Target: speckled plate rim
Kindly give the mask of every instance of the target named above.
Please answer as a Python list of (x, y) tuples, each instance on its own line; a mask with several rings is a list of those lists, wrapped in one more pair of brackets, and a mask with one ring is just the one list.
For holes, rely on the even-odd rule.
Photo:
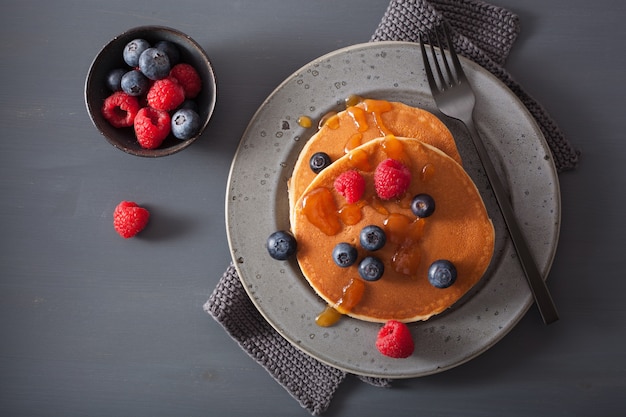
[[(483, 353), (505, 336), (524, 315), (532, 304), (532, 297), (488, 184), (465, 131), (458, 123), (441, 116), (437, 111), (427, 86), (418, 44), (403, 42), (378, 42), (355, 45), (332, 52), (309, 63), (290, 76), (271, 93), (255, 113), (243, 135), (231, 166), (225, 200), (227, 234), (232, 257), (243, 285), (255, 306), (268, 322), (290, 343), (322, 362), (351, 373), (376, 377), (405, 378), (425, 376), (453, 368)], [(295, 260), (275, 261), (268, 256), (265, 246), (267, 236), (274, 231), (289, 228), (287, 183), (300, 150), (308, 138), (316, 132), (315, 124), (324, 113), (345, 109), (344, 100), (352, 94), (372, 98), (403, 102), (429, 110), (440, 116), (454, 134), (467, 171), (477, 184), (496, 229), (496, 253), (487, 273), (475, 290), (450, 310), (425, 322), (409, 324), (416, 346), (415, 353), (407, 359), (394, 359), (383, 356), (375, 349), (375, 337), (381, 325), (345, 317), (333, 327), (323, 328), (314, 324), (315, 317), (324, 309), (324, 304), (307, 283)], [(501, 175), (506, 179), (514, 208), (526, 233), (540, 270), (547, 276), (556, 252), (560, 225), (560, 195), (558, 179), (549, 148), (537, 124), (517, 97), (495, 77), (473, 62), (463, 59), (462, 63), (477, 94), (476, 118), (478, 127), (495, 159)], [(297, 123), (301, 115), (314, 119), (314, 127), (304, 128)]]

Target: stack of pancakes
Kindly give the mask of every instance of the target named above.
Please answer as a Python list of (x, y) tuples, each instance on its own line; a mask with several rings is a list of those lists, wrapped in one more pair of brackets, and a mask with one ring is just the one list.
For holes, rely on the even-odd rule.
[[(439, 119), (429, 112), (400, 103), (377, 100), (364, 100), (326, 120), (317, 133), (309, 140), (299, 156), (289, 183), (290, 218), (292, 231), (298, 243), (297, 259), (303, 274), (317, 294), (332, 307), (354, 318), (375, 322), (394, 320), (409, 322), (424, 320), (444, 311), (457, 301), (481, 279), (492, 258), (494, 245), (494, 230), (478, 190), (461, 165), (461, 159), (451, 133)], [(359, 280), (358, 263), (348, 268), (340, 268), (332, 259), (333, 248), (342, 241), (357, 247), (359, 260), (371, 254), (359, 246), (359, 231), (369, 225), (379, 225), (387, 234), (387, 244), (374, 254), (385, 264), (385, 272), (380, 280), (365, 283), (362, 298), (347, 310), (340, 308), (346, 290), (354, 280)], [(404, 196), (385, 201), (376, 195), (373, 178), (376, 165), (389, 158), (402, 162), (411, 171), (411, 182)], [(335, 179), (347, 170), (356, 170), (365, 178), (366, 186), (363, 198), (350, 205), (334, 188)], [(442, 259), (451, 261), (457, 269), (457, 280), (449, 288), (436, 288), (428, 281), (428, 269), (433, 262)], [(410, 208), (411, 198), (418, 194), (429, 194), (435, 201), (435, 212), (427, 218), (417, 218)], [(328, 196), (320, 209), (324, 212), (325, 219), (312, 218), (311, 210), (302, 210), (312, 196), (321, 192)], [(316, 175), (309, 166), (309, 160), (317, 151), (328, 154), (332, 163)], [(323, 226), (326, 221), (339, 226), (331, 229)]]

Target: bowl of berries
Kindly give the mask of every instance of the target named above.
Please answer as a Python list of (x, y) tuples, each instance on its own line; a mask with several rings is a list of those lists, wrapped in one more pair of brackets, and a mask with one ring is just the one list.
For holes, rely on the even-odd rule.
[(94, 125), (113, 146), (127, 153), (144, 157), (157, 157), (170, 155), (184, 149), (200, 137), (208, 124), (214, 110), (217, 92), (215, 75), (209, 58), (200, 45), (186, 34), (172, 28), (160, 26), (143, 26), (128, 30), (114, 38), (102, 48), (90, 66), (85, 84), (85, 99), (87, 110)]

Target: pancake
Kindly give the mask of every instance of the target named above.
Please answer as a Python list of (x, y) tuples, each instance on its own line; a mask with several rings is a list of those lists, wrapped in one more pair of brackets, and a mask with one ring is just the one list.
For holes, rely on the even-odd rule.
[(333, 162), (345, 155), (347, 151), (371, 140), (391, 134), (400, 137), (416, 138), (441, 150), (460, 164), (461, 158), (458, 152), (453, 136), (444, 124), (433, 114), (425, 110), (409, 106), (399, 102), (366, 99), (325, 120), (316, 134), (310, 138), (298, 157), (289, 183), (290, 209), (316, 175), (309, 167), (309, 160), (314, 153), (322, 151), (328, 154)]
[[(481, 197), (472, 180), (456, 161), (437, 148), (415, 139), (388, 136), (372, 140), (356, 148), (333, 163), (316, 176), (297, 201), (292, 214), (292, 231), (298, 243), (297, 259), (303, 274), (317, 294), (331, 306), (343, 314), (366, 321), (385, 322), (392, 319), (404, 322), (425, 320), (447, 309), (471, 289), (482, 277), (492, 258), (495, 238), (494, 230)], [(396, 200), (382, 200), (376, 194), (373, 182), (374, 169), (380, 162), (389, 158), (400, 160), (411, 170), (411, 182), (404, 196)], [(381, 279), (373, 282), (365, 281), (359, 276), (357, 264), (346, 268), (337, 267), (331, 256), (334, 246), (341, 242), (348, 242), (357, 248), (359, 260), (370, 253), (384, 261), (385, 271)], [(334, 181), (342, 172), (355, 169), (365, 177), (366, 187), (362, 199), (350, 205), (334, 188)], [(437, 288), (430, 284), (427, 271), (432, 262), (440, 259), (450, 260), (455, 266), (459, 275), (455, 283), (447, 288)], [(365, 225), (381, 226), (387, 234), (387, 245), (375, 252), (367, 252), (359, 245), (359, 232)], [(419, 219), (411, 212), (410, 203), (413, 196), (424, 192), (434, 198), (436, 208), (431, 216)], [(346, 306), (342, 297), (356, 282), (363, 290), (363, 296), (352, 306)], [(316, 202), (316, 197), (325, 195), (325, 203)], [(316, 213), (324, 210), (327, 217), (311, 214), (310, 210)]]

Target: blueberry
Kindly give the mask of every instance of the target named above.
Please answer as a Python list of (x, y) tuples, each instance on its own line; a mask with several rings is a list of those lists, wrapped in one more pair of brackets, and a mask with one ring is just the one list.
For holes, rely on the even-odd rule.
[(127, 43), (123, 51), (123, 58), (127, 65), (131, 67), (137, 67), (139, 62), (140, 55), (146, 50), (150, 47), (150, 43), (143, 39), (135, 39)]
[(381, 249), (385, 245), (386, 241), (386, 235), (383, 229), (378, 226), (374, 225), (368, 225), (363, 228), (360, 233), (360, 243), (362, 248), (369, 251), (375, 251)]
[(138, 64), (141, 71), (145, 76), (152, 80), (157, 80), (165, 78), (168, 76), (171, 68), (170, 62), (168, 56), (162, 51), (156, 48), (149, 48), (141, 53)]
[(163, 40), (156, 43), (154, 47), (166, 53), (169, 59), (171, 67), (180, 62), (180, 53), (176, 45), (169, 41)]
[(333, 250), (332, 255), (334, 262), (339, 266), (344, 268), (353, 265), (356, 261), (358, 256), (357, 249), (353, 246), (347, 243), (343, 242), (338, 244), (337, 244)]
[(317, 152), (311, 156), (310, 161), (310, 167), (313, 172), (317, 174), (318, 173), (331, 164), (331, 160), (328, 154), (321, 152)]
[(359, 273), (362, 278), (367, 281), (375, 281), (379, 280), (382, 276), (384, 272), (384, 266), (383, 262), (379, 259), (372, 256), (368, 256), (361, 261), (359, 265)]
[(179, 109), (189, 109), (195, 111), (197, 114), (198, 112), (198, 105), (195, 100), (187, 99), (185, 99), (181, 105), (180, 104)]
[(283, 231), (276, 231), (269, 236), (267, 240), (266, 245), (269, 255), (276, 260), (286, 260), (296, 252), (297, 245), (294, 236), (287, 232)]
[(127, 71), (127, 69), (120, 68), (112, 70), (108, 73), (106, 81), (107, 88), (114, 92), (121, 91), (121, 80), (123, 76)]
[(450, 261), (446, 260), (437, 260), (430, 265), (428, 272), (428, 277), (429, 281), (434, 287), (439, 288), (446, 288), (452, 285), (456, 280), (457, 276), (457, 272), (455, 266)]
[(435, 201), (430, 195), (426, 194), (419, 194), (414, 197), (412, 201), (410, 206), (412, 211), (417, 217), (422, 218), (428, 217), (434, 213), (435, 207)]
[(124, 92), (132, 96), (139, 96), (145, 94), (148, 90), (150, 85), (150, 81), (140, 71), (132, 70), (125, 73), (121, 80), (121, 87)]
[(176, 111), (171, 118), (171, 130), (173, 135), (177, 138), (183, 140), (189, 139), (197, 134), (200, 128), (200, 117), (196, 112), (190, 109), (181, 109)]

